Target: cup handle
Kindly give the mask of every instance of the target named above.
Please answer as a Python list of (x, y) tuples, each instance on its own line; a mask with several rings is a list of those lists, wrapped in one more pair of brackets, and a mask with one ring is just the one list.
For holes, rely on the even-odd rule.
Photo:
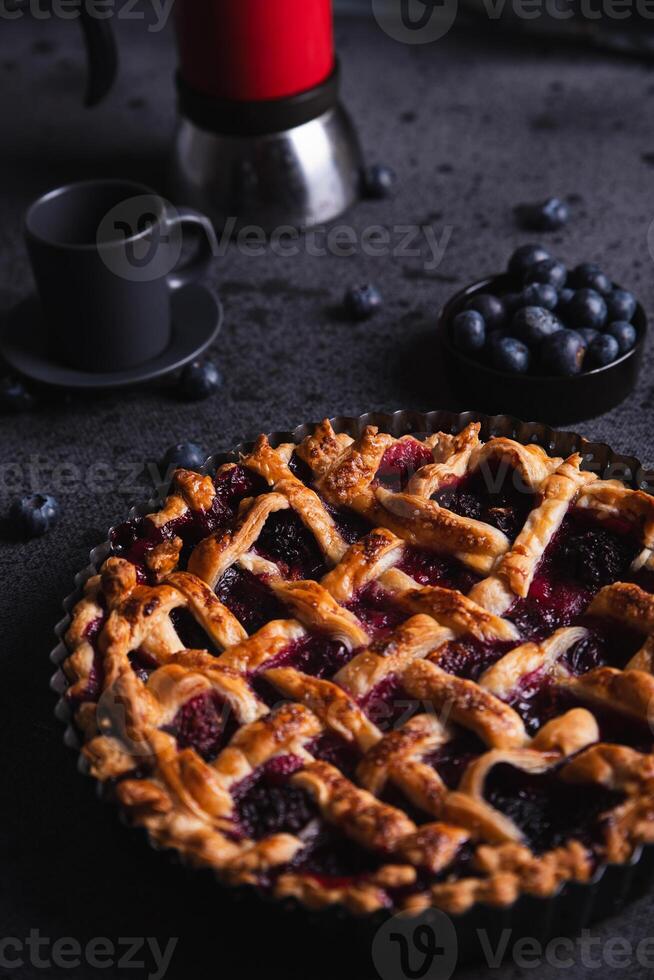
[(177, 208), (175, 213), (168, 220), (171, 225), (180, 225), (182, 229), (191, 228), (201, 233), (193, 235), (197, 243), (195, 250), (184, 262), (176, 266), (167, 276), (168, 285), (172, 290), (176, 290), (193, 282), (205, 275), (209, 269), (218, 251), (218, 241), (211, 220), (205, 215), (193, 209), (187, 208)]

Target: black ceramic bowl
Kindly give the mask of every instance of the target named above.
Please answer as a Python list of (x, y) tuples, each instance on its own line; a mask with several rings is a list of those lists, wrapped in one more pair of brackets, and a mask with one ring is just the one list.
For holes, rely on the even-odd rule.
[(642, 360), (647, 330), (647, 316), (639, 303), (633, 321), (638, 339), (633, 349), (611, 364), (571, 377), (544, 376), (533, 374), (518, 375), (497, 370), (457, 350), (451, 341), (451, 321), (473, 295), (483, 293), (503, 294), (511, 291), (516, 284), (509, 275), (504, 274), (480, 280), (457, 293), (446, 304), (439, 315), (438, 326), (439, 337), (447, 364), (459, 384), (465, 387), (468, 399), (484, 411), (492, 413), (506, 412), (525, 418), (537, 418), (551, 424), (569, 423), (598, 416), (612, 409), (626, 398), (635, 385)]

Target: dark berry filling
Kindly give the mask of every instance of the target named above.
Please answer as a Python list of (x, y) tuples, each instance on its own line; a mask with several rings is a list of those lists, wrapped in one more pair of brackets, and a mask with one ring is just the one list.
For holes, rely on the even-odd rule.
[(585, 616), (581, 623), (589, 629), (589, 634), (567, 650), (563, 660), (572, 674), (580, 675), (598, 667), (607, 666), (623, 669), (643, 645), (643, 636), (629, 629), (623, 625)]
[(377, 637), (395, 628), (407, 619), (407, 615), (395, 605), (391, 596), (380, 586), (373, 582), (361, 589), (346, 606), (358, 618), (371, 637)]
[(305, 674), (321, 679), (330, 679), (344, 666), (352, 659), (352, 654), (345, 645), (339, 642), (319, 633), (312, 633), (292, 643), (281, 653), (273, 659), (267, 661), (262, 665), (262, 669), (266, 670), (279, 667), (292, 667)]
[(306, 846), (296, 857), (289, 867), (294, 873), (308, 874), (325, 887), (332, 888), (345, 887), (376, 872), (381, 866), (389, 862), (384, 856), (370, 851), (345, 837), (336, 829), (325, 824), (321, 821), (317, 825), (315, 833), (308, 837)]
[(442, 669), (451, 674), (476, 681), (484, 671), (503, 656), (516, 645), (515, 641), (502, 642), (498, 641), (490, 642), (485, 642), (469, 637), (452, 641), (439, 651), (438, 666)]
[(448, 789), (455, 789), (458, 785), (463, 774), (469, 763), (480, 755), (487, 751), (485, 744), (472, 732), (462, 729), (457, 729), (455, 736), (441, 746), (433, 753), (425, 758), (425, 762), (433, 767), (438, 773)]
[(395, 443), (385, 452), (375, 478), (375, 482), (390, 489), (398, 491), (404, 488), (413, 474), (423, 466), (433, 462), (433, 454), (427, 446), (415, 440), (409, 439)]
[(290, 776), (304, 765), (297, 756), (277, 757), (255, 772), (253, 779), (249, 779), (235, 789), (236, 825), (240, 833), (257, 841), (272, 834), (285, 833), (297, 834), (319, 815), (317, 807), (309, 795), (301, 788), (293, 786), (289, 781)]
[(205, 650), (215, 655), (219, 653), (202, 627), (188, 610), (184, 608), (176, 608), (171, 611), (170, 618), (179, 638), (185, 649), (190, 650)]
[(298, 456), (297, 452), (294, 451), (289, 462), (289, 468), (294, 476), (307, 486), (311, 486), (314, 478), (310, 466)]
[(347, 742), (333, 733), (326, 733), (314, 740), (307, 748), (311, 755), (333, 766), (349, 779), (356, 782), (355, 774), (357, 766), (361, 758), (360, 754), (355, 744)]
[(435, 585), (460, 591), (466, 593), (480, 580), (480, 576), (466, 567), (454, 557), (443, 555), (427, 549), (407, 545), (402, 559), (397, 567), (413, 578), (421, 585)]
[(542, 774), (527, 774), (505, 763), (492, 768), (486, 780), (485, 795), (488, 802), (516, 823), (535, 852), (540, 853), (564, 844), (568, 839), (578, 839), (590, 846), (600, 842), (602, 835), (602, 815), (623, 802), (624, 795), (593, 784), (576, 785), (565, 783), (553, 772)]
[(144, 683), (146, 684), (152, 672), (158, 668), (157, 662), (145, 652), (140, 650), (130, 652), (128, 656), (132, 669), (137, 676)]
[(525, 639), (541, 640), (560, 627), (570, 625), (581, 616), (595, 594), (603, 586), (626, 578), (630, 565), (638, 551), (638, 544), (629, 525), (622, 521), (601, 521), (593, 515), (580, 509), (571, 511), (550, 543), (538, 567), (527, 598), (516, 602), (509, 614)]
[[(93, 646), (106, 620), (106, 614), (104, 613), (92, 620), (87, 626), (84, 632), (85, 637)], [(104, 604), (104, 599), (102, 599), (102, 603)]]
[(348, 544), (352, 544), (369, 533), (372, 528), (372, 524), (362, 516), (347, 508), (337, 508), (329, 504), (322, 500), (322, 504), (331, 516), (341, 536)]
[(401, 726), (420, 710), (425, 710), (423, 705), (407, 693), (403, 687), (400, 678), (396, 675), (390, 675), (368, 693), (360, 702), (360, 706), (372, 722), (383, 732), (387, 732)]
[(519, 472), (501, 461), (499, 464), (484, 464), (474, 472), (441, 488), (433, 497), (438, 504), (462, 516), (489, 524), (501, 531), (512, 541), (517, 537), (536, 502), (536, 497), (532, 489), (525, 484)]
[(235, 515), (241, 501), (249, 497), (254, 497), (266, 492), (268, 487), (265, 481), (257, 474), (239, 464), (221, 473), (217, 474), (214, 480), (215, 493), (225, 508)]
[(254, 548), (256, 553), (278, 565), (284, 577), (292, 580), (309, 579), (320, 579), (327, 571), (323, 556), (312, 533), (305, 527), (295, 512), (290, 509), (271, 514), (264, 525)]
[(145, 570), (145, 558), (148, 552), (161, 543), (176, 536), (181, 538), (183, 543), (180, 564), (184, 566), (192, 549), (203, 539), (228, 524), (235, 518), (239, 502), (246, 497), (264, 492), (267, 488), (266, 482), (240, 465), (217, 477), (214, 482), (216, 493), (210, 509), (206, 511), (190, 511), (160, 527), (156, 527), (147, 516), (130, 520), (114, 528), (111, 534), (112, 553), (138, 566), (147, 581), (148, 576)]
[(180, 709), (170, 725), (165, 729), (174, 735), (180, 748), (192, 748), (208, 762), (213, 761), (238, 728), (238, 722), (231, 707), (216, 692), (200, 694), (189, 701)]
[(249, 634), (254, 633), (269, 621), (286, 617), (286, 611), (264, 580), (237, 566), (232, 566), (225, 571), (216, 587), (215, 592), (218, 598), (234, 615), (241, 623)]

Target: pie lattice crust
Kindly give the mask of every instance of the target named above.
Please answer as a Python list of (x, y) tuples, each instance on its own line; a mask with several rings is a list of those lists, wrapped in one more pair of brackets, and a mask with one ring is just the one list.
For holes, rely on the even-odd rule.
[[(241, 462), (224, 464), (212, 478), (179, 469), (161, 510), (135, 523), (129, 548), (118, 543), (98, 574), (89, 580), (66, 635), (68, 695), (91, 774), (110, 787), (135, 824), (145, 826), (156, 843), (176, 849), (196, 865), (213, 868), (227, 884), (253, 884), (316, 908), (339, 903), (358, 915), (384, 908), (419, 910), (432, 905), (460, 914), (478, 901), (507, 906), (521, 894), (550, 895), (566, 880), (587, 881), (600, 862), (626, 862), (639, 844), (654, 840), (654, 759), (651, 734), (654, 598), (648, 588), (654, 563), (654, 497), (582, 470), (582, 457), (552, 458), (542, 448), (499, 437), (481, 442), (479, 422), (458, 433), (396, 438), (370, 426), (355, 440), (324, 422), (300, 444), (271, 445), (263, 435)], [(511, 797), (530, 799), (533, 786), (535, 803), (597, 796), (598, 808), (554, 836), (546, 818), (537, 835)], [(465, 514), (467, 498), (500, 474), (521, 486), (518, 510), (491, 501), (481, 517)], [(565, 555), (569, 521), (585, 567), (563, 587), (550, 568), (554, 548)], [(284, 533), (313, 546), (312, 576), (284, 552)], [(351, 868), (311, 860), (318, 840), (356, 857)], [(610, 538), (623, 559), (620, 578), (611, 581), (611, 558), (592, 553)], [(297, 826), (298, 799), (311, 815), (306, 826)], [(585, 663), (583, 652), (595, 643), (604, 653)], [(273, 812), (258, 824), (256, 804)]]

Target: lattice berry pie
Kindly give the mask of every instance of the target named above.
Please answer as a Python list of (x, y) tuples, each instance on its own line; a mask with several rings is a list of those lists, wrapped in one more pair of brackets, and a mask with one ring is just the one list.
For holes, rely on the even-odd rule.
[(582, 471), (580, 455), (553, 459), (543, 449), (499, 437), (482, 444), (477, 422), (456, 435), (395, 438), (369, 426), (356, 441), (324, 422), (298, 446), (259, 439), (252, 453), (206, 477), (180, 469), (162, 510), (114, 529), (111, 556), (88, 584), (67, 632), (69, 692), (90, 770), (159, 844), (175, 848), (196, 864), (213, 868), (229, 884), (249, 883), (316, 908), (339, 902), (358, 915), (384, 908), (467, 910), (476, 900), (506, 906), (523, 893), (550, 895), (566, 880), (586, 881), (603, 862), (625, 862), (640, 842), (654, 841), (654, 759), (649, 714), (654, 694), (654, 497)]

